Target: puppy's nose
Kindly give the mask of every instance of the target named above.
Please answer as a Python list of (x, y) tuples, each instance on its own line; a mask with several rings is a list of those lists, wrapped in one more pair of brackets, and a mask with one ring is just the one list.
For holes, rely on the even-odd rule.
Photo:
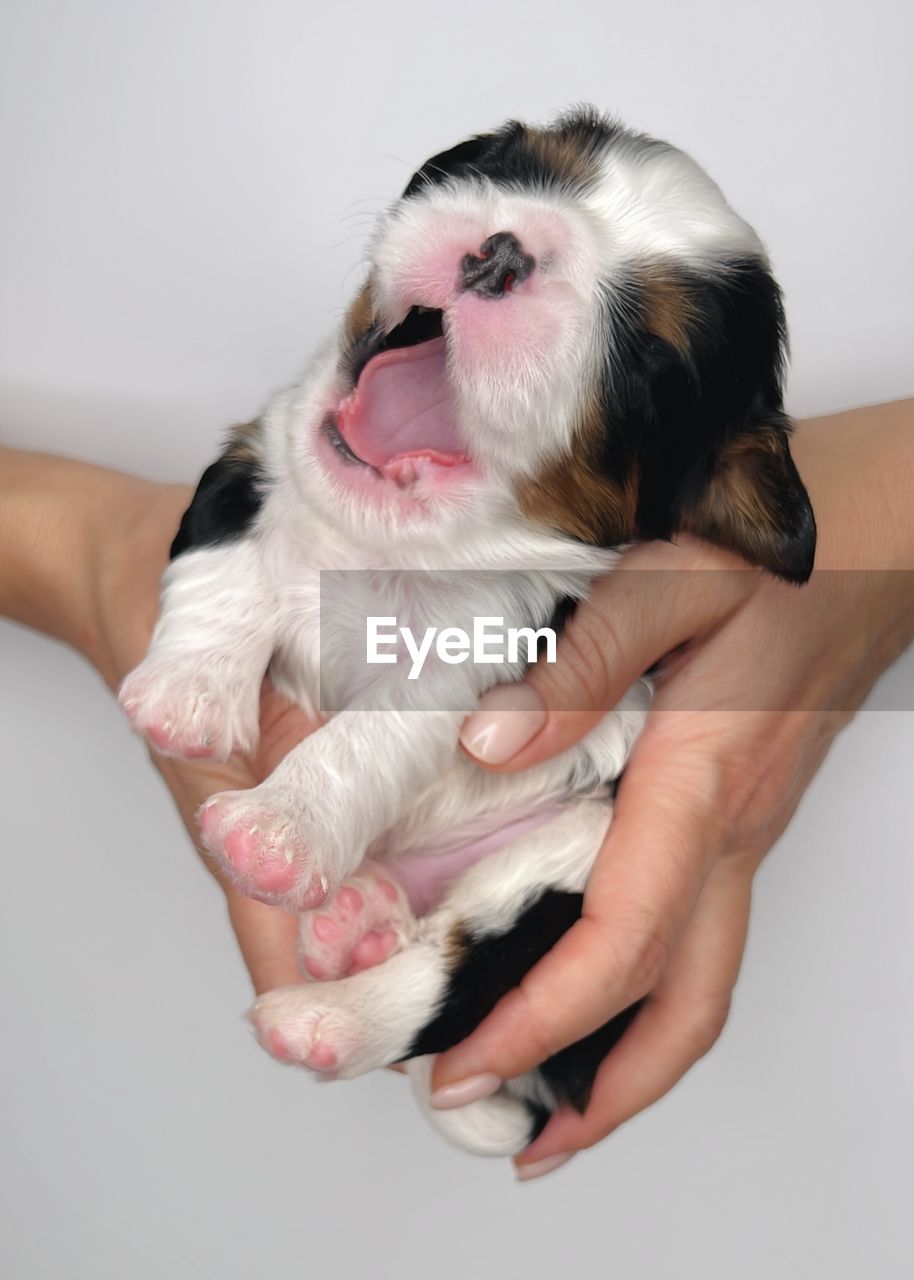
[(536, 265), (534, 257), (524, 252), (516, 236), (509, 232), (498, 232), (488, 237), (480, 247), (480, 255), (466, 254), (462, 262), (462, 276), (464, 288), (476, 292), (485, 297), (498, 298), (510, 291), (514, 284), (519, 283), (528, 277)]

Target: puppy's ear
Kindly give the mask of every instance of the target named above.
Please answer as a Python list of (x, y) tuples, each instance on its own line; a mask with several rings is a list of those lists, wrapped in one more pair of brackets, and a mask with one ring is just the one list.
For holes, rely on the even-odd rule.
[(802, 584), (812, 573), (816, 542), (816, 526), (809, 498), (789, 452), (787, 423), (783, 419), (749, 429), (721, 446), (686, 478), (675, 501), (674, 526), (738, 553), (748, 561), (788, 581)]
[(170, 556), (172, 560), (185, 552), (233, 541), (243, 536), (256, 518), (263, 502), (263, 424), (260, 419), (232, 428), (222, 455), (204, 471), (190, 505), (183, 515), (179, 529), (171, 545)]
[(637, 528), (642, 536), (669, 537), (685, 530), (741, 554), (746, 560), (792, 582), (805, 582), (812, 570), (817, 532), (810, 502), (789, 452), (790, 426), (781, 406), (786, 330), (780, 290), (762, 258), (731, 261), (703, 274), (681, 268), (647, 270), (640, 279), (641, 324), (630, 341), (627, 420), (638, 422), (641, 469)]
[(465, 175), (470, 172), (481, 162), (493, 143), (494, 135), (481, 133), (429, 158), (411, 177), (402, 194), (404, 199), (417, 195), (426, 187), (434, 186)]

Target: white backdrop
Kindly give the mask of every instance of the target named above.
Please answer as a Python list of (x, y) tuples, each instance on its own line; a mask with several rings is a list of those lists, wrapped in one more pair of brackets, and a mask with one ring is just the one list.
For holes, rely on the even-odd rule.
[[(902, 1280), (911, 1274), (914, 959), (910, 951), (913, 712), (914, 661), (899, 664), (839, 743), (759, 881), (749, 951), (730, 1027), (710, 1058), (665, 1102), (553, 1178), (515, 1190), (508, 1169), (452, 1153), (422, 1126), (399, 1080), (382, 1076), (321, 1090), (256, 1051), (239, 1019), (248, 994), (216, 893), (194, 859), (162, 788), (93, 675), (60, 648), (8, 626), (0, 629), (0, 741), (6, 881), (0, 903), (5, 1042), (0, 1061), (1, 1274), (17, 1280), (293, 1275), (548, 1278), (558, 1275), (763, 1280), (771, 1277)], [(318, 8), (295, 0), (3, 1), (0, 16), (0, 434), (6, 442), (68, 452), (156, 476), (190, 479), (211, 456), (219, 429), (254, 412), (270, 389), (291, 377), (352, 289), (368, 220), (426, 155), (509, 114), (540, 118), (575, 100), (590, 100), (693, 151), (767, 240), (786, 294), (795, 342), (790, 407), (798, 416), (912, 393), (914, 11), (900, 0), (626, 5), (465, 0), (460, 8), (393, 0)]]

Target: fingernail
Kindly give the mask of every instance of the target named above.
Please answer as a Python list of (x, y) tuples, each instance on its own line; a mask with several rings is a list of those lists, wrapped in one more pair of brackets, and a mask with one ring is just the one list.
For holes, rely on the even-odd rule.
[(477, 759), (492, 764), (503, 764), (518, 753), (546, 723), (547, 711), (538, 693), (528, 683), (495, 686), (484, 694), (477, 709), (464, 721), (460, 734), (460, 740), (464, 748)]
[(446, 1110), (455, 1109), (490, 1096), (499, 1088), (502, 1082), (498, 1076), (492, 1073), (482, 1073), (441, 1087), (432, 1093), (429, 1100), (432, 1108), (438, 1110)]
[(516, 1167), (516, 1181), (521, 1182), (526, 1182), (545, 1175), (559, 1168), (571, 1160), (574, 1153), (558, 1153), (539, 1161)]

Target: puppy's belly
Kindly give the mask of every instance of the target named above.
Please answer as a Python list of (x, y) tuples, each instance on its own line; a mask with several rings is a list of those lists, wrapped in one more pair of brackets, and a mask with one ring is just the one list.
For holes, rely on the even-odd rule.
[(463, 834), (458, 830), (442, 837), (440, 842), (423, 848), (386, 857), (383, 852), (374, 855), (378, 861), (388, 863), (407, 895), (412, 909), (417, 916), (425, 915), (437, 905), (452, 882), (473, 865), (554, 818), (562, 806), (556, 804), (516, 818), (496, 827), (481, 831), (478, 825), (466, 828)]

